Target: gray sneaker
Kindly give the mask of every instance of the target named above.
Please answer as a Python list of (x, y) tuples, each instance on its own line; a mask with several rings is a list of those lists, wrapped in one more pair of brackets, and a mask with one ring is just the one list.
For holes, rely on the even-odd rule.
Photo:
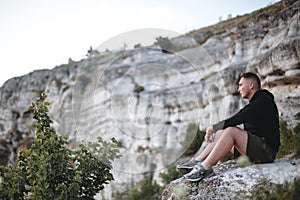
[(213, 169), (211, 167), (207, 169), (203, 169), (205, 168), (200, 164), (196, 164), (198, 165), (194, 166), (193, 170), (189, 173), (185, 175), (184, 176), (185, 179), (189, 181), (194, 182), (201, 181), (203, 179), (214, 175)]
[(192, 159), (185, 163), (181, 165), (178, 165), (177, 167), (177, 171), (181, 173), (186, 174), (192, 171), (195, 165), (200, 164), (201, 164), (201, 161), (195, 160), (193, 157)]

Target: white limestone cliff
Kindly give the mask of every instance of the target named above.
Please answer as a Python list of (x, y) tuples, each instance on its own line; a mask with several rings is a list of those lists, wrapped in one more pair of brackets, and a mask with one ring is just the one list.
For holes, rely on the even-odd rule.
[[(113, 191), (126, 189), (130, 183), (138, 181), (148, 172), (154, 172), (154, 178), (158, 181), (158, 175), (165, 167), (174, 162), (181, 156), (187, 146), (182, 147), (181, 143), (185, 138), (185, 132), (189, 124), (196, 123), (203, 130), (209, 125), (230, 116), (240, 109), (246, 102), (241, 99), (237, 92), (236, 82), (241, 72), (250, 71), (258, 73), (262, 79), (263, 87), (274, 93), (281, 117), (292, 125), (299, 123), (300, 109), (300, 22), (299, 1), (295, 1), (290, 5), (286, 5), (285, 9), (281, 9), (282, 1), (274, 5), (281, 8), (274, 13), (258, 13), (243, 21), (229, 25), (217, 30), (212, 29), (208, 38), (204, 28), (173, 40), (175, 46), (180, 45), (185, 47), (174, 53), (166, 53), (157, 46), (143, 47), (127, 51), (104, 54), (96, 54), (86, 59), (57, 67), (52, 70), (43, 70), (35, 71), (26, 75), (8, 80), (0, 89), (0, 112), (1, 160), (1, 164), (13, 162), (19, 148), (23, 145), (30, 145), (28, 138), (33, 139), (32, 116), (28, 111), (28, 107), (42, 91), (46, 91), (52, 104), (50, 114), (57, 132), (63, 135), (68, 135), (73, 146), (82, 141), (94, 141), (98, 135), (106, 139), (113, 137), (122, 142), (122, 158), (114, 163), (114, 176), (116, 180), (106, 189), (105, 195), (108, 199)], [(186, 44), (182, 45), (185, 40)]]

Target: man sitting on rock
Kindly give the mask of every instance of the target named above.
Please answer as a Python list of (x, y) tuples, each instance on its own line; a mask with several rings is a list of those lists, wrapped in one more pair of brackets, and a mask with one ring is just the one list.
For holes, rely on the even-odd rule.
[[(206, 131), (205, 139), (208, 143), (207, 145), (200, 155), (192, 159), (186, 163), (177, 167), (178, 171), (186, 173), (184, 176), (186, 180), (193, 181), (199, 181), (214, 174), (212, 167), (215, 164), (229, 152), (231, 151), (235, 155), (242, 155), (246, 156), (254, 163), (268, 163), (273, 162), (278, 151), (280, 143), (279, 121), (278, 110), (274, 100), (273, 94), (266, 90), (262, 89), (259, 77), (253, 73), (249, 72), (241, 74), (239, 82), (238, 91), (242, 97), (248, 99), (249, 103), (237, 113), (231, 117), (214, 125), (207, 128)], [(244, 125), (244, 129), (237, 127), (240, 123)]]

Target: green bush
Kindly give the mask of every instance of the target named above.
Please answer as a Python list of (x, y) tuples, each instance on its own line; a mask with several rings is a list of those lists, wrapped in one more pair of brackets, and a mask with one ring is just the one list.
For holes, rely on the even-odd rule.
[(300, 156), (300, 124), (299, 124), (293, 128), (289, 127), (287, 123), (285, 121), (281, 120), (280, 121), (280, 135), (281, 145), (279, 149), (278, 156), (279, 157), (281, 157), (288, 154), (293, 154), (293, 156), (298, 157)]
[(296, 125), (293, 130), (295, 135), (295, 143), (294, 154), (295, 152), (294, 156), (296, 157), (300, 157), (300, 123)]
[(164, 187), (172, 181), (181, 177), (181, 174), (176, 170), (176, 166), (174, 165), (170, 165), (167, 169), (167, 171), (165, 172), (160, 173), (160, 175), (159, 175), (162, 180), (163, 186)]
[(251, 199), (260, 200), (297, 200), (299, 199), (300, 191), (300, 178), (295, 178), (292, 183), (287, 182), (283, 184), (274, 184), (268, 188), (257, 188), (257, 190), (253, 195)]
[(275, 200), (297, 200), (299, 199), (300, 191), (300, 178), (295, 178), (293, 182), (291, 183), (286, 183), (283, 185), (278, 185), (276, 186), (274, 191), (272, 192), (268, 198), (268, 199)]
[(170, 183), (171, 181), (176, 179), (180, 177), (181, 176), (178, 171), (177, 173), (176, 166), (172, 165), (168, 167), (166, 172), (158, 174), (162, 180), (163, 185), (161, 186), (152, 180), (152, 175), (147, 176), (143, 179), (137, 184), (132, 186), (127, 192), (121, 193), (116, 193), (112, 196), (114, 196), (114, 200), (142, 200), (140, 199), (147, 200), (156, 200), (161, 199), (161, 194), (166, 185)]
[(134, 185), (127, 191), (129, 192), (121, 193), (117, 193), (113, 195), (115, 200), (158, 200), (161, 198), (160, 195), (162, 188), (157, 183), (152, 181), (152, 176), (148, 176), (143, 179), (136, 185)]
[(104, 184), (107, 184), (114, 179), (110, 171), (112, 168), (111, 164), (114, 159), (119, 157), (119, 144), (114, 138), (109, 142), (104, 141), (99, 137), (97, 143), (89, 143), (85, 145), (81, 144), (79, 149), (72, 151), (66, 147), (67, 142), (67, 138), (56, 134), (55, 130), (50, 126), (52, 122), (48, 115), (48, 107), (50, 103), (46, 102), (46, 94), (42, 93), (40, 98), (29, 107), (33, 113), (33, 117), (36, 121), (35, 126), (36, 137), (31, 149), (21, 149), (15, 166), (0, 166), (0, 176), (2, 179), (0, 186), (0, 199), (59, 199), (63, 200), (74, 199), (92, 199), (98, 192), (104, 188)]
[(201, 146), (203, 141), (204, 141), (205, 132), (199, 130), (198, 125), (194, 123), (192, 123), (188, 125), (184, 141), (180, 144), (184, 147), (182, 148), (187, 148), (183, 155), (184, 156), (189, 156), (193, 155), (198, 151)]

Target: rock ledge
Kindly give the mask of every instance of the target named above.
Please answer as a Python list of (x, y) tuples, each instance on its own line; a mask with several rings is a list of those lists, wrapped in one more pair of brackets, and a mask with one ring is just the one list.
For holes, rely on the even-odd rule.
[(239, 167), (234, 159), (221, 164), (216, 165), (214, 168), (215, 176), (205, 179), (200, 182), (192, 183), (187, 181), (182, 178), (172, 181), (165, 189), (162, 195), (162, 200), (191, 199), (197, 200), (206, 199), (204, 200), (213, 199), (246, 199), (253, 198), (253, 194), (259, 191), (269, 189), (274, 184), (281, 184), (293, 181), (295, 177), (300, 177), (300, 159), (294, 159), (283, 158), (277, 159), (274, 163), (266, 164), (254, 164), (244, 167)]

